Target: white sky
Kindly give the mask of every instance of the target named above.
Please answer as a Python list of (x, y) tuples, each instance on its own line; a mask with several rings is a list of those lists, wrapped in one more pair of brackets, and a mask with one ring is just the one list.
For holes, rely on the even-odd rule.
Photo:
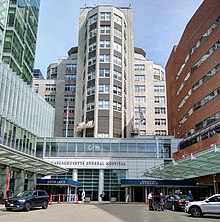
[(86, 6), (96, 6), (100, 4), (109, 4), (117, 6), (130, 6), (134, 11), (133, 23), (135, 46), (142, 48), (146, 51), (148, 60), (152, 60), (157, 64), (161, 64), (164, 68), (174, 45), (177, 44), (184, 30), (185, 26), (201, 4), (203, 0), (111, 0), (113, 1), (105, 0), (100, 1), (96, 0), (41, 0), (40, 16), (39, 21), (38, 35), (35, 68), (40, 68), (44, 76), (46, 75), (47, 66), (52, 62), (62, 58), (66, 58), (68, 50), (73, 46), (77, 46), (78, 38), (79, 9)]

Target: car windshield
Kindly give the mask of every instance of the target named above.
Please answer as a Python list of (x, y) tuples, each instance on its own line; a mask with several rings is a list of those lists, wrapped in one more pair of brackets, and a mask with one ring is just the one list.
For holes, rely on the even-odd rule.
[(33, 191), (26, 191), (18, 193), (15, 197), (28, 197), (32, 195)]

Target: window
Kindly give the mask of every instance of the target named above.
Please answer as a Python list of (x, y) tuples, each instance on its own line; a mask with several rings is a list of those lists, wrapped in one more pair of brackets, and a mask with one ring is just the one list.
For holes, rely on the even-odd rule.
[(89, 32), (89, 37), (91, 38), (97, 35), (97, 29), (94, 29)]
[(89, 23), (90, 25), (96, 22), (97, 20), (97, 14), (94, 15), (89, 18)]
[(135, 118), (135, 125), (146, 125), (146, 119), (141, 119)]
[(119, 102), (114, 101), (113, 104), (113, 110), (118, 111), (120, 112), (122, 108), (122, 104)]
[[(74, 119), (75, 118), (72, 117), (68, 118), (68, 124), (70, 124), (70, 125), (74, 124)], [(65, 118), (67, 117), (63, 118), (63, 124), (66, 124), (67, 122), (67, 118)]]
[(193, 92), (194, 91), (196, 90), (208, 80), (218, 72), (220, 71), (220, 64), (217, 65), (204, 76), (192, 87)]
[(95, 71), (92, 71), (87, 74), (88, 81), (95, 79)]
[(154, 88), (154, 92), (165, 92), (165, 86), (161, 85), (155, 85)]
[(122, 52), (122, 45), (118, 43), (114, 42), (114, 50), (119, 51), (117, 52)]
[(70, 102), (75, 101), (75, 96), (71, 95), (72, 96), (68, 95), (65, 95), (64, 97), (65, 101), (69, 101)]
[(154, 98), (154, 102), (157, 103), (165, 103), (165, 96), (155, 96)]
[(108, 69), (100, 69), (99, 72), (99, 76), (103, 78), (109, 78), (110, 76), (110, 70)]
[(35, 84), (34, 87), (35, 92), (38, 93), (39, 88), (39, 84)]
[(178, 112), (180, 110), (189, 98), (192, 93), (192, 90), (190, 89), (183, 99), (178, 107)]
[(135, 81), (145, 81), (145, 76), (143, 75), (135, 75)]
[(119, 38), (122, 38), (122, 34), (121, 30), (119, 30), (115, 28), (114, 29), (114, 35)]
[(122, 59), (116, 56), (114, 56), (114, 64), (119, 65), (117, 66), (122, 66)]
[(71, 71), (76, 70), (77, 69), (77, 65), (75, 64), (66, 64), (66, 70)]
[(55, 95), (45, 95), (45, 101), (50, 102), (54, 102), (55, 100)]
[(87, 103), (87, 111), (89, 111), (94, 110), (95, 104), (94, 106), (94, 102), (91, 102)]
[(135, 85), (135, 92), (145, 92), (145, 86), (143, 85)]
[(140, 112), (144, 114), (146, 114), (146, 107), (135, 107), (135, 112), (136, 114), (140, 114)]
[(122, 18), (119, 16), (115, 14), (114, 15), (114, 22), (120, 25), (122, 25)]
[(113, 93), (117, 95), (121, 96), (122, 92), (122, 91), (121, 87), (115, 86), (113, 86)]
[[(74, 113), (75, 107), (73, 106), (68, 106), (68, 108), (69, 113)], [(67, 106), (64, 106), (64, 113), (66, 113), (67, 107)]]
[(164, 107), (155, 107), (155, 114), (166, 114), (166, 108)]
[(110, 85), (108, 85), (100, 84), (99, 87), (99, 92), (102, 93), (109, 93), (110, 87)]
[(102, 109), (109, 110), (109, 101), (105, 100), (101, 100), (103, 101), (99, 101), (98, 105), (99, 103), (99, 109), (104, 110)]
[(155, 119), (155, 125), (166, 125), (166, 119)]
[(87, 89), (87, 96), (95, 94), (95, 87), (93, 86), (88, 88)]
[(109, 12), (101, 12), (100, 17), (101, 20), (110, 21), (111, 19), (111, 13)]
[(103, 34), (110, 34), (110, 26), (100, 26), (100, 33)]
[(195, 126), (196, 131), (197, 131), (216, 121), (218, 121), (220, 118), (220, 112), (219, 112), (215, 114), (202, 121), (196, 125)]
[(220, 46), (220, 40), (219, 40), (204, 54), (206, 55), (203, 55), (201, 59), (191, 68), (191, 73), (192, 73), (198, 68), (212, 55)]
[(56, 91), (56, 84), (46, 84), (46, 91)]
[(162, 136), (167, 135), (167, 134), (166, 130), (155, 130), (155, 135), (161, 135)]
[(72, 84), (65, 84), (65, 91), (75, 91), (76, 85)]
[(66, 74), (66, 80), (76, 80), (76, 75), (74, 74)]
[(145, 70), (145, 65), (143, 64), (135, 64), (135, 70), (137, 70), (141, 71)]
[(144, 96), (135, 96), (135, 103), (146, 103), (146, 97)]
[(216, 20), (206, 32), (206, 33), (203, 34), (203, 35), (193, 47), (191, 48), (190, 53), (191, 54), (193, 54), (197, 49), (205, 40), (216, 28), (220, 23), (220, 18), (219, 16)]
[(110, 61), (110, 55), (105, 54), (101, 54), (100, 57), (100, 62), (102, 62), (109, 63)]
[(194, 105), (194, 111), (200, 108), (206, 104), (210, 101), (218, 96), (219, 96), (220, 92), (220, 87), (218, 88), (204, 98), (198, 102)]
[(96, 50), (96, 42), (95, 42), (89, 45), (89, 52), (94, 51), (92, 50)]
[(114, 74), (114, 79), (120, 80), (121, 82), (122, 78), (122, 73), (115, 70), (114, 71), (113, 76)]
[(88, 66), (96, 64), (96, 57), (91, 57), (93, 58), (89, 58), (88, 61)]
[(110, 41), (106, 40), (101, 40), (100, 43), (100, 48), (110, 48)]
[(51, 68), (51, 75), (57, 75), (57, 67), (53, 68)]

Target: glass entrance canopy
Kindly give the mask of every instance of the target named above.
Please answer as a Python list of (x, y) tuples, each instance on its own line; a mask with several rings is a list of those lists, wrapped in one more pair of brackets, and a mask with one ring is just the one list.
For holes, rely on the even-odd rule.
[(210, 147), (210, 148), (200, 152), (194, 153), (190, 153), (192, 154), (188, 157), (184, 157), (181, 159), (176, 161), (174, 160), (170, 163), (153, 168), (149, 169), (143, 174), (148, 177), (158, 178), (173, 179), (186, 179), (198, 177), (220, 173), (220, 144), (215, 144)]
[(43, 160), (27, 154), (11, 148), (6, 146), (2, 144), (0, 144), (0, 164), (20, 169), (23, 169), (27, 171), (34, 172), (38, 174), (46, 176), (47, 175), (63, 173), (68, 171), (68, 170), (58, 166), (49, 163), (44, 161)]

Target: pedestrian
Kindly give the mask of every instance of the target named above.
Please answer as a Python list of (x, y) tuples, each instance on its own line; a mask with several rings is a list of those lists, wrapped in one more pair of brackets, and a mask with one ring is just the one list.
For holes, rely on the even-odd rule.
[(3, 199), (4, 195), (3, 191), (0, 191), (0, 200)]
[(105, 195), (104, 191), (102, 191), (102, 194), (101, 192), (100, 196), (102, 202)]
[(85, 200), (85, 191), (83, 189), (82, 193), (81, 197), (82, 195), (82, 202), (86, 201)]
[(13, 196), (12, 190), (10, 189), (8, 189), (7, 192), (7, 198), (9, 198)]
[(162, 210), (166, 209), (166, 197), (162, 192), (160, 193), (161, 199), (161, 206), (162, 204), (161, 208)]
[(192, 199), (193, 199), (193, 196), (191, 190), (189, 190), (188, 195), (189, 198)]
[(151, 191), (148, 195), (149, 209), (149, 210), (153, 210), (153, 194)]

